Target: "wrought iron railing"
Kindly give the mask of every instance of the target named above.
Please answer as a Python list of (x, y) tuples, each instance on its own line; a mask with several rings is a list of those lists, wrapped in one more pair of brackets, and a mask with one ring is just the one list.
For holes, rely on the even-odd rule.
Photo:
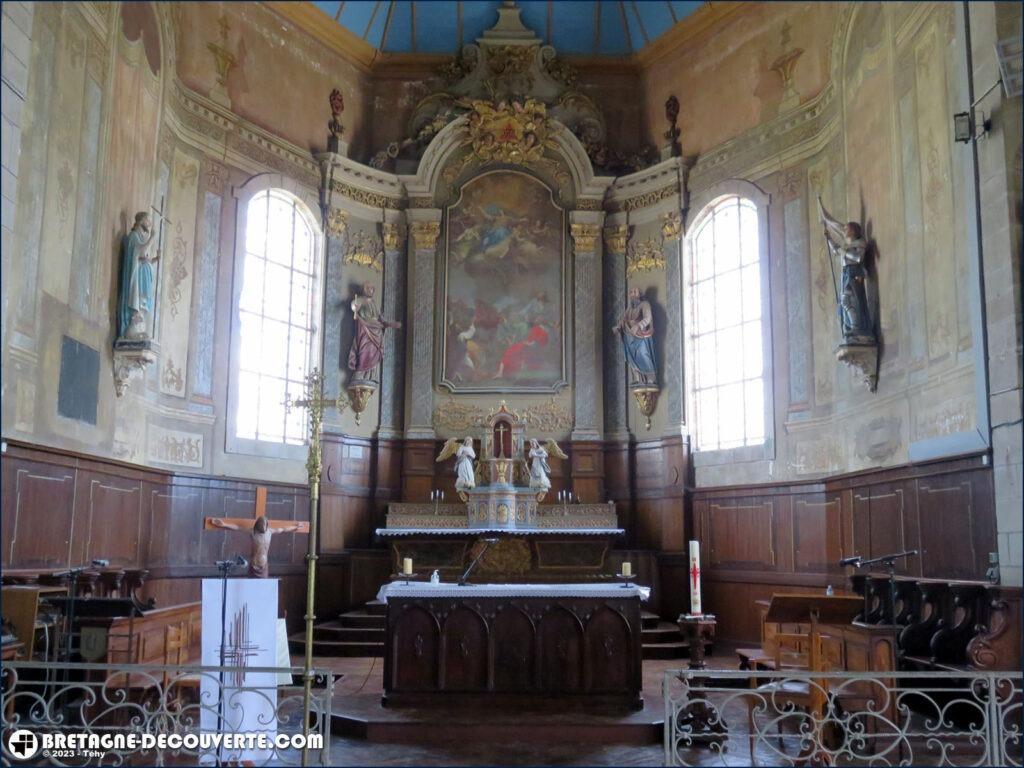
[(663, 682), (665, 713), (664, 753), (666, 765), (848, 765), (1021, 766), (1022, 753), (1022, 672), (897, 672), (875, 673), (784, 671), (719, 671), (709, 670), (669, 670)]
[[(303, 668), (245, 667), (245, 678), (238, 680), (238, 667), (78, 664), (60, 664), (37, 662), (3, 662), (0, 707), (3, 727), (2, 750), (5, 763), (25, 759), (24, 742), (12, 745), (14, 733), (24, 730), (36, 736), (34, 761), (61, 766), (110, 765), (166, 765), (291, 764), (329, 765), (330, 712), (334, 678), (327, 670), (315, 669), (309, 712), (309, 739), (303, 749)], [(44, 755), (44, 737), (55, 743), (72, 737), (77, 740), (75, 748), (51, 748)], [(232, 745), (237, 733), (253, 734)], [(217, 743), (210, 738), (222, 733), (229, 736)], [(93, 749), (89, 742), (105, 744)]]

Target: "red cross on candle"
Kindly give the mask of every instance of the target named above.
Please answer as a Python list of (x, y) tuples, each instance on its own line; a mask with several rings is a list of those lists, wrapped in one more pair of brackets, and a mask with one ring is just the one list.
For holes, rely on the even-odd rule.
[(700, 575), (701, 572), (698, 566), (696, 558), (691, 559), (691, 567), (689, 571), (693, 589), (697, 588)]

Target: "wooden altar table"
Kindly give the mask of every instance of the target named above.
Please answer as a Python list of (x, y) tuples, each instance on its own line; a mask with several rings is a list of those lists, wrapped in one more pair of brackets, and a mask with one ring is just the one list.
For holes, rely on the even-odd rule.
[(642, 708), (642, 690), (640, 601), (647, 598), (649, 589), (620, 583), (543, 585), (529, 584), (469, 585), (394, 582), (381, 588), (379, 598), (387, 603), (383, 704), (389, 706), (453, 703), (510, 704), (516, 706), (564, 705), (570, 702), (586, 707)]

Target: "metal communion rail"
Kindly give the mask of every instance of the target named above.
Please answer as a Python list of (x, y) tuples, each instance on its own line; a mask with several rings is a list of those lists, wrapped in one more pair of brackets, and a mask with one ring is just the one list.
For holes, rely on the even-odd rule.
[(1022, 758), (1022, 672), (898, 672), (884, 673), (712, 670), (667, 670), (663, 684), (665, 712), (664, 765), (823, 765), (882, 766), (903, 765), (954, 766), (1020, 766)]
[[(254, 765), (329, 764), (330, 706), (333, 693), (333, 678), (329, 671), (314, 669), (314, 686), (310, 694), (309, 733), (314, 738), (303, 747), (303, 668), (228, 667), (143, 665), (65, 664), (34, 662), (3, 662), (0, 702), (3, 729), (2, 752), (5, 764), (28, 759), (37, 764), (68, 766), (103, 765), (226, 765), (249, 761)], [(231, 743), (235, 732), (253, 734), (241, 743)], [(219, 733), (229, 734), (227, 740), (214, 741)]]

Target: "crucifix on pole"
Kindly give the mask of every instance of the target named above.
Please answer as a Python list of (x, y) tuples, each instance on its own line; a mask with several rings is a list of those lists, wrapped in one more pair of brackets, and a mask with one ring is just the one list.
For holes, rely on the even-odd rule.
[[(310, 727), (310, 705), (312, 681), (312, 662), (314, 610), (315, 569), (317, 558), (318, 507), (320, 481), (322, 470), (321, 443), (322, 423), (325, 409), (333, 407), (341, 412), (350, 405), (344, 397), (326, 399), (323, 392), (324, 380), (323, 373), (315, 367), (307, 376), (304, 397), (294, 400), (289, 399), (285, 404), (287, 409), (304, 408), (308, 410), (310, 430), (307, 469), (310, 497), (310, 512), (307, 560), (307, 586), (305, 620), (305, 648), (303, 678), (303, 734), (308, 738)], [(308, 749), (304, 746), (302, 752), (302, 764), (306, 765)]]

